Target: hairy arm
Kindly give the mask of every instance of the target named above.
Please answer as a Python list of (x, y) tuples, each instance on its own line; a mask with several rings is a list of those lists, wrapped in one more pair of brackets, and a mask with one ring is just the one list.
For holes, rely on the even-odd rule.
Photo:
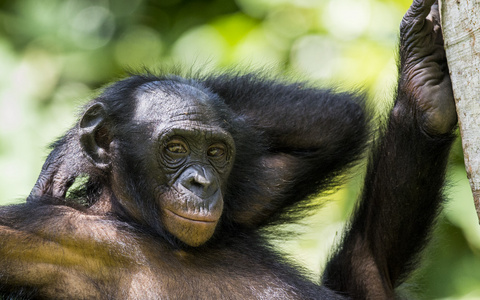
[[(259, 75), (248, 74), (239, 76), (228, 75), (208, 78), (205, 83), (212, 91), (216, 93), (239, 115), (246, 119), (261, 136), (268, 151), (257, 153), (261, 160), (254, 163), (250, 174), (261, 174), (257, 177), (251, 175), (246, 181), (256, 181), (255, 185), (260, 187), (258, 195), (248, 195), (252, 204), (244, 209), (236, 208), (241, 218), (255, 225), (275, 220), (289, 207), (302, 203), (311, 194), (334, 186), (335, 180), (340, 173), (358, 159), (363, 152), (368, 136), (368, 118), (365, 114), (364, 100), (362, 96), (350, 93), (336, 93), (332, 91), (313, 88), (304, 83), (284, 83), (278, 80), (265, 79)], [(255, 211), (249, 208), (256, 207)]]
[(365, 133), (367, 120), (364, 114), (364, 99), (362, 95), (351, 93), (336, 93), (331, 90), (327, 90), (310, 87), (308, 83), (285, 83), (278, 80), (266, 79), (258, 75), (247, 74), (233, 77), (228, 75), (210, 78), (206, 81), (206, 85), (223, 98), (228, 105), (237, 113), (244, 116), (255, 128), (264, 132), (269, 141), (270, 150), (274, 152), (280, 151), (285, 153), (321, 149), (331, 155), (339, 153), (346, 154), (353, 149), (344, 147), (346, 143), (353, 142), (355, 146), (362, 144)]
[[(59, 297), (73, 293), (85, 298), (92, 297), (98, 293), (98, 282), (114, 281), (119, 273), (115, 271), (129, 266), (132, 262), (128, 256), (135, 253), (131, 244), (122, 242), (123, 238), (128, 238), (125, 233), (118, 235), (114, 221), (97, 216), (87, 215), (69, 207), (33, 203), (0, 207), (0, 296), (24, 297), (28, 298), (33, 296), (50, 297)], [(62, 290), (66, 288), (76, 288), (77, 292), (70, 290)]]
[(323, 280), (325, 285), (337, 291), (346, 292), (354, 298), (384, 299), (392, 297), (393, 290), (402, 282), (414, 266), (416, 256), (426, 242), (430, 231), (442, 202), (442, 189), (449, 150), (454, 137), (452, 131), (456, 122), (456, 117), (450, 80), (447, 69), (440, 28), (438, 24), (438, 11), (435, 4), (429, 13), (434, 0), (415, 0), (401, 23), (400, 66), (400, 76), (395, 105), (390, 115), (384, 135), (380, 140), (371, 158), (361, 202), (345, 238), (343, 246), (328, 264)]

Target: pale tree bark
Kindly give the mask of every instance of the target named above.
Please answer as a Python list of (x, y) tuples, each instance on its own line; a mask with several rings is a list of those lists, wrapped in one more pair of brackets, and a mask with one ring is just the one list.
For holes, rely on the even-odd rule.
[(449, 69), (451, 77), (456, 105), (467, 173), (472, 190), (477, 213), (480, 221), (480, 0), (441, 0), (441, 11), (442, 26)]

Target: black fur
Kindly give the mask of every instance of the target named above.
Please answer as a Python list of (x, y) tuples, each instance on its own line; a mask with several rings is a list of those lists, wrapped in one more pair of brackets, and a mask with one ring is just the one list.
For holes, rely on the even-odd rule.
[[(293, 222), (309, 213), (312, 196), (337, 187), (345, 171), (363, 157), (371, 139), (371, 115), (362, 96), (355, 93), (342, 93), (316, 88), (305, 82), (288, 82), (258, 74), (240, 74), (200, 75), (184, 78), (178, 75), (136, 75), (112, 84), (98, 97), (86, 105), (80, 121), (52, 146), (52, 150), (26, 203), (0, 208), (0, 298), (104, 298), (247, 299), (251, 298), (314, 299), (392, 299), (395, 290), (413, 270), (418, 255), (428, 240), (428, 235), (441, 206), (444, 176), (454, 123), (443, 126), (428, 121), (453, 115), (451, 108), (444, 111), (426, 108), (430, 101), (450, 101), (448, 80), (442, 87), (445, 98), (435, 96), (436, 86), (431, 87), (422, 76), (414, 77), (406, 69), (421, 66), (425, 58), (431, 67), (430, 52), (406, 47), (417, 42), (416, 30), (402, 32), (400, 76), (395, 104), (373, 145), (361, 199), (340, 246), (333, 254), (321, 279), (315, 282), (309, 280), (306, 272), (277, 252), (261, 231), (269, 226)], [(213, 236), (197, 246), (169, 231), (158, 199), (167, 199), (156, 196), (172, 188), (163, 177), (168, 177), (160, 153), (165, 145), (157, 145), (158, 136), (153, 133), (174, 126), (170, 111), (175, 109), (165, 95), (175, 96), (179, 105), (193, 106), (193, 117), (187, 112), (180, 129), (191, 129), (196, 122), (213, 126), (215, 132), (228, 132), (235, 144), (235, 158), (229, 174), (219, 172), (224, 206)], [(433, 1), (416, 1), (402, 24), (411, 26), (424, 21)], [(145, 111), (146, 88), (161, 95), (152, 99), (161, 109)], [(195, 115), (203, 107), (190, 99), (205, 98), (206, 113)], [(427, 74), (444, 78), (445, 74), (427, 66)], [(212, 132), (195, 127), (195, 131), (208, 135)], [(427, 97), (419, 98), (416, 90), (422, 90)], [(427, 26), (413, 26), (417, 30), (426, 30)], [(421, 61), (412, 66), (408, 61)]]

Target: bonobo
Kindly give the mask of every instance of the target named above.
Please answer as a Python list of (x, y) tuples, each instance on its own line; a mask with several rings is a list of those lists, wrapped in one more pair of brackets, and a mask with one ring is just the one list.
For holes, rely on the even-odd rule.
[(395, 104), (370, 157), (363, 193), (341, 244), (334, 252), (319, 282), (313, 282), (271, 246), (261, 232), (267, 226), (293, 221), (304, 213), (314, 193), (334, 187), (340, 174), (355, 163), (365, 152), (371, 124), (361, 96), (318, 89), (301, 82), (287, 82), (253, 74), (197, 75), (187, 79), (174, 75), (138, 75), (120, 81), (106, 88), (102, 94), (87, 105), (77, 124), (56, 142), (26, 203), (0, 207), (0, 293), (4, 298), (121, 299), (392, 299), (397, 287), (407, 278), (426, 242), (442, 201), (441, 193), (447, 157), (454, 135), (456, 117), (435, 0), (416, 0), (401, 22), (399, 76)]

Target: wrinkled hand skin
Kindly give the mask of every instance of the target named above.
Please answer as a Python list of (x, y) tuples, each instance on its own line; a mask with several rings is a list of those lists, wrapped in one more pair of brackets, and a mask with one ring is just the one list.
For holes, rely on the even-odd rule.
[(415, 0), (403, 19), (400, 26), (400, 76), (398, 88), (399, 98), (394, 110), (394, 115), (398, 116), (403, 114), (407, 108), (413, 108), (414, 117), (423, 131), (432, 136), (451, 133), (457, 122), (457, 118), (452, 88), (446, 58), (438, 8), (438, 3), (434, 0)]

